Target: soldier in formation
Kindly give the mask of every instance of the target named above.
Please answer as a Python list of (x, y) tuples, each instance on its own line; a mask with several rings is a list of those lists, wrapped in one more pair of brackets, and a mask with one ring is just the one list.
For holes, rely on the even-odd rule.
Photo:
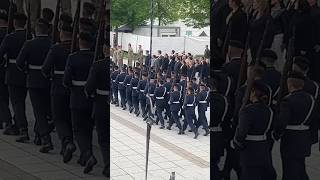
[[(0, 35), (1, 39), (0, 52), (1, 75), (0, 89), (1, 93), (0, 104), (1, 128), (5, 128), (3, 134), (17, 136), (16, 143), (26, 143), (30, 141), (29, 133), (31, 132), (26, 115), (26, 95), (29, 94), (36, 124), (33, 128), (34, 144), (42, 147), (38, 150), (42, 153), (50, 153), (54, 148), (51, 136), (55, 128), (61, 144), (60, 153), (65, 164), (70, 162), (77, 148), (80, 148), (80, 157), (77, 163), (83, 167), (86, 174), (92, 171), (97, 162), (92, 146), (92, 137), (95, 125), (98, 136), (98, 140), (104, 163), (103, 175), (110, 178), (109, 135), (108, 110), (109, 89), (108, 82), (105, 78), (110, 76), (107, 65), (110, 55), (109, 48), (105, 47), (105, 59), (94, 62), (94, 47), (96, 32), (95, 23), (90, 15), (94, 13), (93, 4), (84, 3), (83, 8), (85, 13), (83, 17), (77, 17), (82, 22), (92, 22), (88, 23), (80, 23), (79, 32), (74, 34), (72, 17), (66, 13), (62, 13), (59, 17), (55, 17), (53, 11), (47, 8), (43, 9), (41, 17), (34, 21), (34, 31), (30, 25), (30, 15), (26, 15), (21, 11), (9, 16), (13, 19), (12, 28), (8, 22), (8, 15), (6, 10), (0, 10)], [(57, 24), (50, 24), (54, 17), (57, 18)], [(9, 99), (12, 105), (13, 115), (9, 109)], [(57, 34), (53, 35), (53, 28), (58, 28)], [(77, 44), (77, 47), (73, 48), (71, 44)], [(9, 32), (10, 28), (14, 30)]]
[[(211, 91), (210, 102), (214, 104), (213, 114), (214, 118), (210, 124), (212, 149), (211, 154), (211, 162), (213, 166), (215, 180), (229, 180), (231, 170), (235, 170), (238, 179), (277, 179), (277, 175), (274, 169), (272, 152), (274, 143), (280, 140), (280, 151), (282, 163), (282, 180), (305, 180), (309, 179), (306, 169), (305, 158), (311, 156), (311, 147), (318, 142), (319, 118), (319, 77), (315, 69), (319, 69), (318, 59), (319, 55), (318, 47), (319, 25), (317, 18), (319, 18), (319, 8), (315, 1), (299, 0), (288, 1), (287, 5), (280, 1), (257, 0), (251, 1), (229, 0), (231, 1), (219, 0), (215, 5), (213, 33), (214, 44), (212, 52), (214, 68), (213, 75), (213, 82), (210, 86)], [(220, 159), (225, 156), (224, 167), (220, 169)]]

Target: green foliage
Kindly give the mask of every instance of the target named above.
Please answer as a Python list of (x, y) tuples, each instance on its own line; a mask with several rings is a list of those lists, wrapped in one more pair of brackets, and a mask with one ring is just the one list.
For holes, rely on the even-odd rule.
[(181, 1), (180, 18), (181, 19), (185, 22), (187, 26), (191, 26), (195, 28), (202, 28), (210, 25), (210, 0), (178, 0)]

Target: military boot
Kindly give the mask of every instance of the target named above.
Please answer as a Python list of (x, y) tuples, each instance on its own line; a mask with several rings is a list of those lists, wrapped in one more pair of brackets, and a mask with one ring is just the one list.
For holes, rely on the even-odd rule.
[(63, 155), (63, 162), (66, 163), (70, 162), (70, 161), (72, 158), (73, 154), (76, 150), (76, 147), (74, 143), (73, 142), (69, 142), (66, 147), (65, 151)]
[(15, 142), (22, 143), (27, 143), (30, 139), (29, 135), (28, 134), (28, 129), (20, 129), (20, 134), (21, 136), (15, 140), (17, 141)]
[(39, 146), (42, 145), (42, 142), (39, 134), (37, 133), (36, 132), (34, 139), (34, 141), (33, 141), (35, 145)]
[(3, 133), (5, 135), (11, 135), (15, 136), (20, 134), (19, 130), (16, 125), (10, 124), (8, 124)]
[(106, 177), (110, 177), (110, 173), (107, 167), (104, 167), (102, 174)]
[(207, 129), (204, 131), (206, 131), (204, 135), (204, 136), (208, 136), (210, 133), (211, 132)]
[(47, 135), (42, 138), (43, 144), (39, 151), (39, 152), (44, 153), (50, 153), (48, 152), (54, 149), (53, 146), (51, 139), (51, 136), (49, 135)]
[(83, 171), (84, 174), (87, 174), (92, 171), (94, 166), (97, 164), (97, 160), (92, 153), (93, 152), (88, 151), (85, 155), (85, 159), (87, 159), (85, 167)]

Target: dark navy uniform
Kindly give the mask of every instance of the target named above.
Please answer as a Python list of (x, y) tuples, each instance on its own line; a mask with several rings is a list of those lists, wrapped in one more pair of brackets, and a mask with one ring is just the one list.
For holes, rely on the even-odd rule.
[(126, 100), (128, 104), (130, 112), (133, 106), (132, 101), (132, 88), (130, 83), (132, 78), (133, 78), (133, 74), (129, 74), (127, 75), (126, 76), (124, 82), (124, 86), (126, 87), (125, 92), (126, 96)]
[(119, 94), (120, 92), (121, 103), (121, 107), (123, 107), (123, 109), (126, 105), (126, 84), (124, 84), (124, 81), (127, 74), (126, 74), (125, 70), (121, 70), (123, 71), (119, 74), (117, 76), (115, 80), (115, 82), (118, 86)]
[(194, 94), (191, 94), (187, 95), (185, 100), (184, 101), (183, 107), (185, 111), (185, 122), (183, 126), (183, 130), (186, 130), (187, 126), (188, 125), (195, 134), (195, 138), (197, 138), (198, 133), (198, 129), (196, 127), (194, 123), (196, 121), (195, 108), (197, 102), (196, 96)]
[[(148, 116), (153, 117), (154, 117), (154, 115), (152, 111), (150, 110), (154, 107), (155, 103), (155, 94), (156, 84), (154, 82), (150, 82), (146, 85), (145, 90), (145, 94), (147, 94), (147, 98), (146, 102), (148, 114)], [(151, 103), (150, 100), (148, 99), (149, 97), (151, 99)]]
[[(170, 80), (168, 83), (168, 80), (165, 84), (164, 82), (164, 87), (166, 88), (166, 92), (167, 92), (165, 96), (165, 110), (166, 110), (164, 119), (166, 119), (168, 116), (171, 123), (172, 120), (170, 114), (170, 106), (168, 102), (169, 102), (170, 98), (170, 92), (172, 87), (172, 83)], [(169, 76), (167, 76), (167, 78), (172, 78)]]
[(146, 83), (147, 85), (147, 80), (140, 80), (138, 83), (137, 90), (139, 95), (138, 96), (139, 102), (141, 107), (142, 115), (144, 116), (146, 113), (146, 97), (144, 89), (145, 90)]
[(209, 102), (208, 101), (209, 96), (209, 92), (205, 90), (204, 90), (200, 92), (199, 93), (197, 96), (198, 116), (198, 120), (196, 124), (196, 126), (198, 129), (200, 125), (202, 125), (204, 129), (205, 129), (207, 133), (204, 135), (208, 135), (208, 122), (206, 117), (206, 113), (208, 106)]
[(109, 139), (110, 133), (110, 122), (108, 118), (110, 112), (107, 111), (108, 107), (108, 89), (110, 89), (110, 86), (106, 78), (109, 77), (108, 68), (108, 61), (109, 60), (106, 59), (95, 62), (92, 67), (85, 87), (85, 90), (88, 96), (94, 97), (93, 112), (93, 117), (95, 121), (96, 128), (98, 136), (98, 140), (102, 154), (105, 170), (110, 167), (110, 143)]
[(65, 69), (64, 77), (63, 82), (65, 86), (69, 88), (71, 92), (70, 97), (70, 101), (71, 115), (73, 127), (73, 132), (77, 141), (80, 151), (80, 164), (86, 164), (90, 156), (92, 156), (92, 134), (93, 130), (94, 122), (91, 117), (92, 113), (92, 100), (88, 99), (85, 94), (84, 87), (89, 74), (90, 67), (91, 67), (94, 56), (93, 52), (88, 49), (80, 49), (80, 51), (74, 53), (69, 55)]
[[(9, 107), (9, 95), (7, 86), (5, 84), (5, 62), (3, 58), (3, 53), (0, 57), (0, 98), (0, 114), (1, 118), (0, 123), (1, 123), (0, 127), (2, 128), (2, 123), (5, 122), (9, 124), (11, 123), (11, 118), (12, 120), (11, 113)], [(5, 37), (7, 33), (7, 27), (0, 27), (0, 42), (2, 42)]]
[(165, 105), (165, 98), (167, 91), (165, 87), (163, 86), (163, 82), (159, 87), (156, 88), (154, 93), (155, 95), (156, 105), (157, 117), (159, 120), (161, 124), (161, 128), (164, 128), (164, 122), (163, 115), (162, 115)]
[(45, 142), (51, 143), (50, 136), (50, 132), (52, 131), (52, 127), (48, 123), (48, 118), (50, 115), (50, 81), (42, 74), (41, 69), (52, 43), (48, 36), (49, 35), (39, 35), (34, 39), (26, 42), (23, 47), (16, 61), (17, 66), (20, 70), (27, 71), (27, 87), (29, 91), (30, 98), (32, 105), (36, 121), (34, 129), (35, 133), (42, 137)]
[(319, 110), (316, 109), (315, 102), (314, 98), (309, 94), (301, 90), (296, 90), (285, 97), (281, 103), (279, 116), (277, 121), (275, 122), (275, 126), (273, 136), (277, 139), (281, 138), (280, 149), (282, 161), (283, 173), (283, 180), (309, 179), (307, 174), (305, 170), (305, 158), (311, 155), (312, 136), (311, 129), (314, 124), (319, 118)]
[(269, 85), (272, 91), (272, 99), (275, 99), (277, 97), (279, 89), (281, 77), (281, 73), (277, 71), (274, 67), (267, 67), (265, 71), (265, 76), (264, 74), (263, 81), (268, 85)]
[(51, 85), (51, 104), (53, 119), (58, 134), (61, 141), (62, 147), (62, 154), (68, 143), (73, 143), (73, 134), (72, 127), (71, 114), (69, 106), (70, 102), (70, 90), (66, 88), (63, 84), (63, 80), (64, 72), (68, 56), (69, 56), (70, 52), (71, 45), (71, 41), (65, 41), (58, 44), (53, 45), (50, 49), (48, 53), (47, 57), (42, 67), (42, 73), (48, 78), (52, 78)]
[(116, 70), (111, 73), (112, 86), (113, 100), (112, 104), (117, 104), (119, 103), (118, 98), (118, 85), (116, 83), (116, 79), (119, 73), (120, 73), (119, 70)]
[(139, 75), (140, 74), (136, 73), (134, 78), (132, 78), (130, 82), (130, 86), (132, 89), (132, 94), (131, 92), (132, 99), (132, 103), (134, 107), (135, 111), (136, 116), (139, 112), (140, 114), (139, 107), (139, 98), (138, 100), (139, 93), (137, 89), (139, 81)]
[(239, 118), (239, 122), (234, 139), (234, 145), (240, 149), (240, 163), (242, 168), (241, 175), (241, 179), (252, 180), (262, 179), (271, 180), (276, 180), (276, 174), (272, 164), (271, 145), (268, 136), (274, 116), (273, 117), (273, 112), (270, 107), (265, 104), (259, 101), (246, 106), (240, 113)]
[(180, 122), (178, 113), (181, 109), (181, 102), (180, 102), (182, 95), (180, 91), (174, 91), (170, 93), (170, 100), (169, 100), (171, 115), (173, 120), (176, 124), (178, 127), (180, 131), (179, 130), (179, 134), (182, 134), (182, 127)]

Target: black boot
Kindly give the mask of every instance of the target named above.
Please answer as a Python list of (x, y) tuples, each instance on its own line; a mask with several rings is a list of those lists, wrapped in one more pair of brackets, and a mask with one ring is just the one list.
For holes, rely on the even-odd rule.
[(161, 125), (160, 129), (164, 129), (166, 127), (163, 125)]
[(34, 141), (33, 141), (35, 145), (39, 146), (42, 145), (42, 142), (39, 134), (36, 133), (34, 139)]
[(6, 128), (3, 133), (5, 135), (11, 135), (15, 136), (20, 134), (19, 130), (16, 125), (9, 124)]
[(97, 163), (97, 162), (96, 158), (92, 155), (91, 155), (88, 160), (86, 164), (86, 166), (83, 171), (84, 174), (87, 174), (93, 170), (93, 168)]
[(28, 129), (21, 129), (20, 132), (21, 137), (17, 138), (16, 141), (16, 142), (21, 143), (27, 143), (30, 139), (28, 133)]
[(83, 167), (86, 165), (86, 161), (83, 154), (80, 154), (80, 157), (77, 161), (77, 163)]
[(136, 114), (136, 117), (139, 117), (140, 113), (140, 112), (139, 110)]
[(115, 104), (116, 107), (119, 107), (119, 103), (117, 101)]
[(132, 113), (134, 109), (133, 107), (130, 107), (129, 110), (130, 113)]
[(66, 163), (70, 162), (70, 161), (72, 158), (73, 154), (76, 150), (76, 147), (73, 142), (71, 142), (67, 144), (65, 151), (63, 155), (63, 162)]
[(172, 124), (169, 124), (167, 127), (168, 130), (171, 130), (172, 126)]
[(45, 135), (47, 136), (44, 136), (42, 140), (43, 140), (43, 146), (40, 148), (39, 152), (44, 153), (50, 153), (48, 152), (54, 149), (52, 144), (51, 137), (50, 135)]
[(208, 136), (210, 133), (210, 132), (207, 128), (206, 131), (204, 135), (204, 136)]
[(198, 130), (195, 130), (195, 134), (194, 139), (198, 139), (197, 138), (199, 135)]
[(102, 174), (106, 177), (110, 177), (110, 173), (107, 167), (104, 167)]
[(122, 110), (126, 110), (128, 108), (126, 107), (128, 106), (124, 105)]

